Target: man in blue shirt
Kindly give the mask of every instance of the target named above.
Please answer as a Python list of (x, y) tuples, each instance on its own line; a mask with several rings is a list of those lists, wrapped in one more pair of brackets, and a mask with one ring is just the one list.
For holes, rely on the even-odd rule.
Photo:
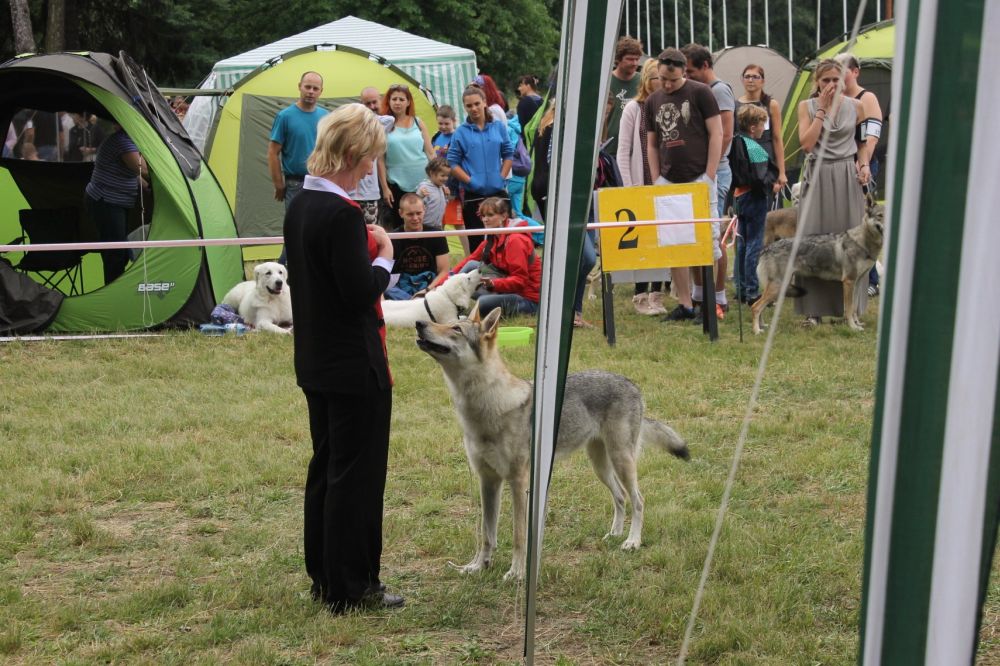
[[(323, 79), (317, 72), (307, 71), (301, 77), (298, 86), (300, 97), (296, 104), (281, 110), (276, 116), (273, 123), (268, 150), (268, 165), (275, 191), (274, 200), (284, 202), (286, 211), (292, 199), (301, 191), (306, 173), (306, 162), (315, 145), (318, 123), (329, 111), (316, 105), (323, 90)], [(278, 261), (284, 264), (285, 254), (284, 249)]]

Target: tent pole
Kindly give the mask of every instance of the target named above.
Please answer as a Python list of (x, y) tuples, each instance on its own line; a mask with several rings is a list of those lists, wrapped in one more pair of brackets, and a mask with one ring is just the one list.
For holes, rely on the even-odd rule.
[(817, 0), (816, 19), (816, 49), (818, 50), (821, 45), (820, 37), (821, 25), (821, 0)]
[(747, 44), (750, 45), (752, 44), (751, 33), (751, 25), (752, 21), (751, 8), (751, 0), (747, 0)]
[(651, 31), (650, 24), (650, 13), (649, 0), (645, 0), (646, 20), (646, 46), (647, 50), (651, 47), (652, 41)]
[(690, 36), (689, 43), (694, 43), (695, 40), (694, 35), (694, 11), (693, 0), (689, 0), (689, 26)]
[(674, 0), (674, 6), (675, 28), (675, 35), (674, 46), (677, 47), (679, 46), (679, 15), (678, 0)]

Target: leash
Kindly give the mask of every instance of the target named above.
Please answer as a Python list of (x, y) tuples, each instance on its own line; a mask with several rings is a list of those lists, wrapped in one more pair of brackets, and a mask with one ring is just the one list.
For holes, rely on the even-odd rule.
[(423, 299), (424, 307), (430, 319), (434, 323), (439, 323), (433, 314), (426, 298)]

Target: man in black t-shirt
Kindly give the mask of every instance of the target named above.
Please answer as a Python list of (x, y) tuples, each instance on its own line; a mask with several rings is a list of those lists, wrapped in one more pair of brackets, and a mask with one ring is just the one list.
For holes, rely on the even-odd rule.
[[(716, 175), (721, 155), (723, 135), (719, 106), (714, 95), (709, 87), (696, 81), (684, 79), (687, 57), (678, 48), (667, 48), (658, 57), (661, 89), (655, 92), (646, 100), (644, 110), (647, 129), (647, 156), (651, 175), (655, 184), (705, 182), (709, 188), (710, 216), (717, 217)], [(680, 268), (672, 270), (673, 282), (678, 294), (679, 305), (664, 318), (665, 322), (695, 319), (688, 271)], [(717, 261), (721, 255), (716, 228), (713, 224), (713, 257)]]
[[(386, 291), (386, 298), (394, 300), (404, 300), (424, 291), (433, 284), (437, 284), (447, 278), (450, 265), (449, 249), (445, 238), (440, 236), (420, 238), (392, 238), (395, 262), (393, 273), (400, 274), (400, 279), (396, 286)], [(403, 219), (403, 226), (393, 232), (407, 232), (436, 231), (423, 225), (425, 211), (423, 202), (420, 197), (412, 193), (407, 193), (400, 200), (400, 214)], [(434, 273), (433, 277), (425, 280), (417, 278), (426, 272)]]

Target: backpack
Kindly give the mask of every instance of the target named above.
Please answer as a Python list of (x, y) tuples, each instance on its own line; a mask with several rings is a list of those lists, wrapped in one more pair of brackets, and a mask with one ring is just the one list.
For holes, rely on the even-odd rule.
[(519, 135), (512, 160), (512, 171), (513, 175), (521, 177), (526, 177), (531, 173), (532, 165), (532, 160), (521, 136)]
[(761, 145), (752, 138), (738, 133), (734, 138), (729, 155), (729, 164), (732, 175), (732, 189), (740, 187), (746, 187), (756, 194), (767, 193), (777, 179), (777, 168), (770, 156), (763, 160), (751, 160), (750, 151), (759, 152), (751, 147), (753, 146), (767, 154)]
[(609, 153), (604, 150), (599, 150), (597, 156), (597, 162), (593, 189), (597, 189), (607, 187), (622, 187), (624, 184), (617, 162)]

